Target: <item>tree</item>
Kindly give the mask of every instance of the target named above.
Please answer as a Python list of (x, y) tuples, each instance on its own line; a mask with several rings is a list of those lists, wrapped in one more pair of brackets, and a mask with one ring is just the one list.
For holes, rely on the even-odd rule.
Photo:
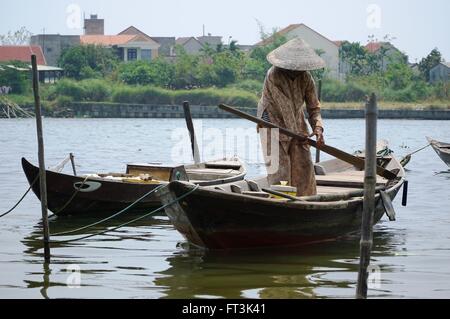
[(260, 37), (264, 44), (256, 47), (252, 50), (246, 62), (245, 69), (245, 75), (247, 79), (252, 79), (262, 81), (265, 77), (267, 72), (272, 65), (267, 61), (267, 55), (272, 51), (287, 42), (287, 38), (279, 34), (277, 29), (273, 29), (272, 33), (268, 33), (264, 30), (264, 26), (259, 22), (258, 23), (260, 30)]
[(30, 82), (28, 76), (30, 72), (16, 69), (28, 69), (28, 65), (26, 63), (18, 61), (8, 61), (0, 65), (0, 86), (12, 87), (10, 88), (12, 89), (11, 93), (16, 94), (20, 94), (25, 93), (26, 90), (30, 88)]
[(0, 44), (5, 45), (22, 45), (29, 44), (29, 41), (31, 37), (32, 33), (29, 31), (24, 27), (23, 27), (18, 30), (13, 32), (11, 31), (7, 31), (9, 32), (5, 35), (0, 35)]
[(197, 55), (189, 55), (182, 46), (176, 44), (175, 49), (177, 58), (174, 67), (174, 77), (172, 85), (175, 88), (180, 89), (191, 88), (195, 87), (199, 85), (197, 76), (196, 71), (199, 65), (200, 57)]
[(388, 84), (392, 89), (397, 90), (405, 89), (409, 85), (411, 84), (414, 75), (412, 70), (407, 64), (401, 63), (392, 63), (387, 66), (387, 69), (385, 75), (385, 79)]
[(95, 78), (103, 77), (111, 73), (116, 67), (119, 59), (112, 49), (101, 46), (93, 45), (78, 45), (70, 48), (64, 51), (60, 57), (58, 63), (60, 67), (64, 68), (66, 76), (76, 79)]
[(162, 87), (171, 87), (174, 76), (174, 66), (162, 59), (158, 59), (151, 61), (134, 61), (121, 64), (119, 68), (119, 79), (125, 83), (129, 84), (148, 85), (154, 85)]
[(375, 63), (375, 59), (368, 59), (368, 53), (366, 49), (359, 43), (355, 42), (355, 43), (346, 42), (341, 45), (340, 50), (340, 54), (341, 60), (348, 64), (350, 75), (362, 75), (366, 74), (368, 69), (373, 69), (374, 65), (369, 66), (369, 62), (371, 63)]
[(422, 75), (426, 80), (428, 82), (430, 79), (430, 70), (442, 61), (442, 56), (440, 52), (437, 48), (434, 48), (426, 58), (423, 58), (419, 64), (419, 70), (421, 71)]

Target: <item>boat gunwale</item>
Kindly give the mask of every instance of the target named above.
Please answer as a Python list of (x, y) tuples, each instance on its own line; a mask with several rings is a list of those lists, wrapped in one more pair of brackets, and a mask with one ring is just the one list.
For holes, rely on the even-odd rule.
[[(314, 209), (320, 210), (325, 208), (338, 209), (346, 208), (353, 204), (362, 204), (364, 198), (363, 196), (353, 197), (349, 199), (336, 201), (301, 201), (299, 197), (299, 201), (280, 200), (269, 198), (265, 198), (225, 191), (207, 187), (200, 187), (183, 200), (188, 200), (190, 196), (200, 195), (202, 196), (224, 200), (232, 199), (237, 201), (255, 203), (267, 204), (279, 207), (283, 207), (305, 209), (309, 210)], [(394, 192), (398, 192), (406, 180), (403, 167), (402, 170), (398, 173), (399, 179), (395, 184), (384, 190), (388, 195), (392, 195)], [(195, 187), (195, 185), (191, 183), (183, 181), (174, 181), (168, 184), (171, 192), (171, 185), (180, 184), (187, 192)], [(376, 191), (375, 200), (380, 199), (380, 193)], [(398, 164), (401, 167), (396, 158), (393, 158)]]
[[(77, 179), (82, 182), (87, 178), (87, 180), (92, 181), (111, 183), (114, 183), (122, 185), (139, 185), (143, 186), (156, 185), (166, 185), (170, 183), (169, 181), (154, 180), (154, 182), (132, 182), (128, 180), (118, 180), (92, 176), (88, 176), (89, 174), (78, 175), (78, 176), (61, 172), (56, 172), (50, 169), (46, 169), (46, 174), (52, 174), (61, 178), (73, 178)], [(199, 181), (193, 184), (203, 186), (208, 186), (221, 185), (225, 183), (230, 183), (243, 180), (247, 174), (247, 170), (244, 163), (237, 157), (237, 161), (241, 164), (241, 168), (238, 170), (239, 174), (225, 178), (206, 181)], [(25, 160), (27, 166), (30, 166), (35, 169), (39, 168), (33, 164), (24, 157), (22, 159), (22, 166)], [(187, 168), (195, 168), (198, 164), (190, 164), (184, 166)], [(27, 175), (27, 172), (24, 173)], [(205, 163), (198, 163), (201, 164)]]

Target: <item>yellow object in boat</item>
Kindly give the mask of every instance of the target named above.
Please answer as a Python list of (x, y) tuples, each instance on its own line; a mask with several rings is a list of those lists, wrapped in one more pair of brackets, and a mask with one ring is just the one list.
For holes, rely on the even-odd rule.
[[(280, 184), (281, 185), (271, 185), (270, 188), (271, 190), (279, 192), (292, 196), (296, 196), (297, 194), (297, 189), (296, 187), (288, 186), (288, 182), (281, 181)], [(281, 197), (276, 195), (272, 195), (273, 198), (280, 199), (285, 199)]]

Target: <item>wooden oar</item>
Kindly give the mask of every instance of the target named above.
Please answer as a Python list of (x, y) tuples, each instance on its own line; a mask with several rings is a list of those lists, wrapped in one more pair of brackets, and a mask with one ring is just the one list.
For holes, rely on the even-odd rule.
[[(324, 152), (353, 165), (359, 169), (364, 169), (365, 163), (364, 159), (357, 157), (336, 148), (326, 145), (318, 146), (316, 141), (304, 136), (295, 133), (287, 129), (278, 126), (272, 123), (263, 120), (224, 104), (220, 104), (219, 108), (225, 111), (233, 114), (241, 118), (247, 119), (264, 127), (278, 129), (280, 133), (304, 142), (306, 142), (311, 146), (319, 149)], [(377, 174), (389, 180), (394, 179), (398, 176), (397, 175), (377, 165)]]
[(196, 138), (195, 133), (194, 127), (190, 110), (190, 107), (189, 102), (185, 101), (184, 103), (183, 101), (183, 107), (186, 123), (189, 133), (191, 141), (191, 146), (194, 160), (195, 164), (201, 163), (200, 162), (200, 155)]

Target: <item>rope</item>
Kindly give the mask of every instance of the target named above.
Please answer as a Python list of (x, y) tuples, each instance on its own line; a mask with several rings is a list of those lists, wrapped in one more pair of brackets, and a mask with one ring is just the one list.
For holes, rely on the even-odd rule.
[[(27, 190), (15, 205), (9, 210), (4, 213), (1, 214), (0, 217), (1, 218), (7, 215), (13, 211), (23, 200), (32, 188), (39, 178), (39, 175), (37, 175)], [(65, 164), (70, 160), (70, 157), (69, 157), (65, 159), (59, 164), (54, 167), (59, 173), (60, 169), (64, 168)], [(75, 196), (77, 192), (75, 192), (75, 193), (69, 201), (69, 202), (64, 205), (63, 208), (64, 210), (68, 204), (72, 201)], [(80, 187), (81, 188), (84, 184), (86, 179)], [(62, 211), (62, 209), (61, 209), (58, 213)]]
[(60, 172), (64, 169), (65, 165), (70, 161), (70, 155), (68, 156), (58, 164), (55, 166), (49, 169), (51, 170), (59, 173)]
[(13, 211), (23, 200), (32, 188), (34, 184), (35, 184), (39, 177), (39, 175), (36, 176), (36, 177), (30, 185), (28, 189), (23, 195), (20, 199), (11, 209), (4, 213), (0, 215), (0, 219), (1, 218), (7, 215)]
[(411, 158), (411, 156), (431, 146), (431, 143), (430, 143), (425, 146), (403, 157), (400, 162), (403, 167), (404, 167), (410, 162)]
[(51, 234), (51, 236), (58, 236), (65, 235), (77, 232), (100, 224), (113, 218), (118, 216), (126, 211), (130, 209), (145, 198), (159, 189), (160, 189), (165, 185), (161, 185), (156, 188), (148, 192), (144, 195), (125, 208), (118, 212), (106, 218), (91, 224), (75, 229), (68, 231)]
[(405, 156), (405, 158), (408, 157), (410, 157), (415, 154), (429, 147), (430, 145), (431, 147), (431, 143), (430, 143), (425, 146)]
[(89, 177), (90, 176), (86, 176), (82, 183), (79, 187), (77, 187), (75, 191), (69, 199), (63, 206), (63, 207), (56, 212), (53, 213), (56, 215), (57, 215), (63, 211), (72, 201), (82, 188), (85, 184)]
[(117, 226), (110, 229), (85, 236), (77, 238), (71, 240), (57, 241), (48, 241), (51, 243), (67, 243), (79, 241), (96, 236), (104, 234), (108, 232), (114, 231), (118, 229), (133, 223), (154, 214), (165, 208), (170, 206), (188, 196), (192, 193), (198, 189), (199, 185), (195, 185), (193, 189), (179, 197), (178, 197), (169, 203), (162, 206), (144, 215), (130, 221)]

